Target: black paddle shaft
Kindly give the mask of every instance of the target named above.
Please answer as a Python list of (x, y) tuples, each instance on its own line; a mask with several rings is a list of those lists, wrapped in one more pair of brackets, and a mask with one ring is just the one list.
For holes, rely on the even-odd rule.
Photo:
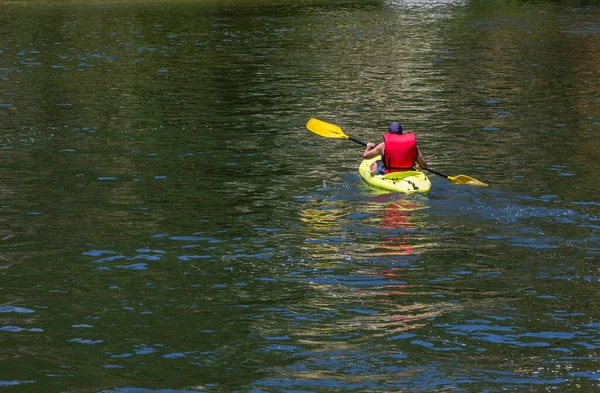
[(348, 137), (348, 139), (353, 141), (366, 147), (367, 145), (367, 144), (363, 142), (358, 140), (351, 137)]
[(435, 174), (443, 177), (447, 179), (448, 177), (448, 176), (444, 174), (428, 168), (426, 169), (424, 169)]

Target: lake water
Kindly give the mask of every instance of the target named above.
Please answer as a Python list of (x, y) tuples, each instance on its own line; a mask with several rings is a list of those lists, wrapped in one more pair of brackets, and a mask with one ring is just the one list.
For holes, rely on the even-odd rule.
[[(598, 391), (600, 387), (600, 311), (598, 307), (600, 236), (600, 5), (594, 2), (335, 0), (214, 1), (196, 2), (0, 2), (0, 387), (9, 392), (401, 392)], [(391, 121), (413, 130), (430, 167), (452, 176), (465, 174), (489, 183), (489, 187), (455, 185), (433, 174), (431, 194), (407, 196), (377, 192), (361, 181), (357, 171), (363, 148), (349, 140), (321, 138), (304, 128), (311, 116), (339, 125), (351, 138), (378, 142)]]

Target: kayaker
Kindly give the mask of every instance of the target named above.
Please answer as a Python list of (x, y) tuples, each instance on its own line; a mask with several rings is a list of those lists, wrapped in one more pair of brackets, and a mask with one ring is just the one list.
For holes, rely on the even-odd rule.
[(363, 159), (370, 159), (380, 155), (383, 160), (378, 160), (372, 164), (371, 169), (372, 173), (377, 174), (383, 174), (410, 170), (414, 170), (414, 166), (418, 163), (419, 167), (423, 169), (427, 169), (427, 163), (417, 146), (415, 137), (412, 132), (403, 133), (403, 129), (401, 124), (394, 122), (389, 127), (387, 133), (383, 135), (384, 142), (382, 142), (377, 145), (371, 142), (367, 143), (367, 146), (363, 154)]

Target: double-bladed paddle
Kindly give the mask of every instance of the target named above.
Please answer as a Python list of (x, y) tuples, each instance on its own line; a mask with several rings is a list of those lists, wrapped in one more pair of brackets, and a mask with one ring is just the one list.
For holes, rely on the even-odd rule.
[[(335, 138), (348, 139), (361, 145), (366, 146), (367, 144), (363, 142), (347, 136), (339, 126), (325, 122), (315, 118), (311, 118), (306, 125), (307, 128), (314, 133), (327, 138)], [(444, 174), (433, 170), (423, 168), (426, 170), (437, 175), (445, 178), (455, 184), (467, 184), (472, 185), (487, 186), (487, 184), (466, 175), (450, 176)]]

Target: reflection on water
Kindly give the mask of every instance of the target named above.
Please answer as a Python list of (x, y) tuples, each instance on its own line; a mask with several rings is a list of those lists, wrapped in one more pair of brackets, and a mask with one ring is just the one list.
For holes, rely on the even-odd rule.
[[(314, 260), (319, 262), (309, 264), (311, 268), (295, 274), (295, 279), (307, 282), (323, 294), (317, 296), (318, 305), (336, 303), (338, 315), (334, 325), (328, 324), (324, 332), (320, 330), (317, 341), (315, 332), (310, 331), (312, 351), (323, 352), (330, 356), (335, 349), (331, 347), (332, 342), (354, 343), (347, 349), (352, 353), (344, 356), (352, 357), (367, 350), (362, 344), (374, 340), (401, 340), (416, 336), (411, 330), (424, 327), (427, 320), (436, 318), (456, 307), (439, 304), (430, 304), (421, 299), (433, 295), (427, 289), (413, 283), (414, 271), (419, 269), (417, 255), (426, 246), (418, 240), (413, 240), (412, 235), (418, 237), (427, 224), (426, 212), (428, 199), (422, 196), (400, 196), (396, 194), (380, 194), (358, 202), (360, 214), (353, 214), (343, 217), (339, 210), (326, 203), (311, 201), (310, 205), (317, 203), (318, 207), (308, 207), (301, 216), (317, 238), (307, 242), (307, 247), (316, 251)], [(361, 221), (360, 230), (365, 232), (353, 237), (361, 236), (360, 249), (333, 239), (349, 237), (335, 232), (340, 229), (340, 221), (346, 219)], [(376, 379), (389, 379), (390, 375), (370, 375)], [(362, 377), (353, 383), (360, 387)], [(339, 360), (339, 367), (350, 360)], [(352, 225), (341, 225), (341, 228), (348, 228)], [(323, 337), (330, 337), (324, 342)], [(318, 269), (318, 277), (314, 276)]]
[[(392, 237), (387, 237), (381, 246), (384, 250), (383, 255), (391, 256), (396, 255), (409, 255), (416, 252), (415, 247), (411, 243), (411, 233), (424, 229), (427, 224), (427, 217), (422, 214), (415, 213), (429, 207), (415, 197), (411, 198), (407, 197), (400, 197), (393, 194), (373, 198), (375, 203), (373, 209), (381, 209), (381, 220), (378, 227), (384, 229), (388, 229), (395, 235)], [(382, 206), (377, 205), (378, 200), (384, 200), (392, 198)], [(426, 199), (426, 197), (421, 197), (421, 199)]]
[[(433, 391), (596, 390), (600, 318), (597, 312), (599, 235), (598, 171), (599, 9), (591, 4), (436, 1), (270, 1), (55, 4), (4, 3), (0, 17), (0, 132), (2, 153), (0, 183), (0, 341), (0, 385), (15, 391), (142, 392)], [(432, 167), (453, 176), (464, 173), (490, 183), (486, 188), (452, 184), (434, 176), (431, 194), (404, 196), (371, 190), (356, 173), (363, 150), (351, 142), (311, 136), (303, 127), (311, 116), (330, 120), (356, 139), (376, 141), (393, 120), (416, 132), (420, 146)]]

